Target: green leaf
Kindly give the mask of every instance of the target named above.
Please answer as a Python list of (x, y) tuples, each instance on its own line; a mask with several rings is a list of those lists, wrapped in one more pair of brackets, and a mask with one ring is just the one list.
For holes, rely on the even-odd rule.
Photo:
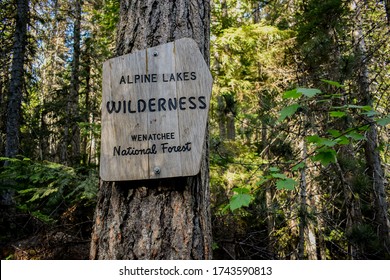
[(280, 117), (278, 119), (279, 122), (283, 121), (284, 119), (293, 115), (297, 110), (300, 107), (299, 104), (293, 104), (283, 108), (280, 112)]
[(324, 138), (321, 139), (321, 144), (325, 146), (332, 147), (336, 145), (337, 143), (337, 141)]
[(335, 163), (336, 161), (336, 151), (332, 149), (327, 148), (323, 148), (316, 152), (318, 153), (313, 157), (311, 158), (315, 161), (318, 161), (325, 166), (327, 166), (331, 163)]
[(31, 197), (33, 198), (31, 198), (26, 202), (33, 202), (38, 199), (40, 198), (40, 194), (37, 192)]
[(372, 117), (379, 114), (379, 112), (372, 110), (370, 111), (369, 111), (362, 113), (360, 113), (369, 117)]
[(331, 117), (335, 117), (340, 118), (346, 116), (346, 113), (341, 111), (330, 111), (329, 114)]
[(54, 219), (49, 216), (44, 214), (39, 211), (34, 211), (30, 214), (36, 218), (46, 223), (50, 223), (55, 221)]
[(307, 138), (306, 138), (309, 144), (310, 143), (320, 144), (321, 140), (321, 139), (322, 138), (317, 135), (310, 135), (312, 136), (307, 136)]
[(250, 191), (248, 188), (233, 188), (232, 190), (236, 193), (240, 194), (247, 193), (247, 194), (251, 192)]
[(285, 174), (279, 173), (273, 173), (270, 175), (274, 178), (285, 179), (287, 179), (287, 176)]
[(264, 177), (261, 177), (260, 181), (256, 182), (256, 186), (259, 186), (267, 182), (268, 180), (269, 182), (269, 179)]
[(332, 137), (338, 137), (342, 134), (341, 133), (339, 130), (331, 129), (327, 131)]
[(335, 139), (339, 145), (345, 145), (349, 144), (349, 141), (347, 137), (345, 136), (341, 136), (343, 137), (340, 137), (336, 139)]
[(309, 136), (306, 138), (309, 143), (312, 143), (317, 145), (318, 146), (326, 146), (331, 147), (337, 144), (337, 141), (328, 139), (326, 138), (322, 138), (317, 135), (311, 135), (313, 136)]
[(301, 162), (295, 165), (291, 168), (291, 171), (296, 171), (300, 169), (305, 167), (305, 163), (303, 162)]
[(374, 112), (373, 108), (369, 105), (364, 105), (366, 106), (362, 106), (362, 109), (368, 112)]
[(323, 79), (320, 80), (322, 81), (338, 88), (340, 88), (345, 87), (338, 82), (324, 79)]
[(377, 124), (381, 126), (385, 126), (389, 124), (390, 122), (390, 117), (386, 117), (386, 118), (377, 119), (376, 122)]
[(277, 172), (281, 170), (277, 167), (271, 167), (268, 169), (272, 172)]
[(244, 206), (249, 206), (250, 203), (252, 199), (252, 196), (246, 193), (242, 194), (237, 194), (232, 197), (229, 204), (231, 211), (233, 211), (240, 208)]
[(50, 194), (58, 192), (58, 188), (49, 188), (45, 190), (44, 193), (39, 197), (42, 198), (43, 198), (50, 195)]
[(371, 108), (368, 110), (372, 110), (373, 109), (369, 106), (353, 105), (347, 105), (346, 104), (347, 108), (358, 109), (362, 109), (367, 111), (368, 108)]
[(26, 189), (18, 191), (19, 194), (27, 194), (33, 192), (37, 192), (37, 188), (30, 188)]
[(290, 178), (288, 178), (284, 180), (278, 180), (276, 183), (277, 189), (282, 190), (284, 189), (289, 190), (294, 190), (294, 188), (297, 183), (296, 181)]
[(321, 93), (321, 90), (317, 89), (305, 88), (298, 88), (297, 91), (299, 93), (301, 93), (307, 97), (313, 97), (318, 94)]
[(303, 95), (302, 94), (301, 92), (297, 92), (297, 89), (292, 89), (294, 90), (287, 91), (283, 94), (283, 98), (285, 99), (290, 98), (298, 98)]
[(357, 141), (365, 139), (366, 138), (362, 135), (354, 131), (353, 131), (349, 133), (345, 136), (347, 137)]
[[(338, 109), (362, 109), (366, 110), (370, 107), (366, 106), (363, 106), (359, 105), (347, 104), (349, 105), (338, 106), (334, 106), (331, 108)], [(370, 108), (372, 109), (371, 106)]]

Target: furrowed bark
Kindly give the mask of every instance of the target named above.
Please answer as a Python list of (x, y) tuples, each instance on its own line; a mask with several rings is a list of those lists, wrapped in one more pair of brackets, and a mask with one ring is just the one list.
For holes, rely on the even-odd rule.
[(15, 157), (19, 152), (20, 138), (21, 101), (22, 103), (23, 88), (24, 68), (25, 56), (27, 41), (27, 30), (29, 7), (29, 0), (17, 0), (17, 10), (15, 32), (14, 37), (13, 54), (11, 76), (9, 90), (9, 96), (7, 113), (6, 142), (5, 157)]

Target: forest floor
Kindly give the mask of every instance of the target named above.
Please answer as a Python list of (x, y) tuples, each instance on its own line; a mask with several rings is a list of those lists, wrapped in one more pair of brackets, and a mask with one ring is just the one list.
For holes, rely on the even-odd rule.
[(19, 210), (12, 206), (1, 206), (0, 213), (0, 254), (2, 260), (6, 259), (27, 260), (85, 260), (89, 258), (89, 252), (93, 213), (92, 207), (87, 208), (75, 205), (65, 211), (55, 223), (45, 223), (30, 214)]

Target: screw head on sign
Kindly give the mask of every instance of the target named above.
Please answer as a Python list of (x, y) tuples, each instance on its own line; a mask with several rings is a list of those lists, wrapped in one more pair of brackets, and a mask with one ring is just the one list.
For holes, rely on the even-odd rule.
[(156, 175), (160, 174), (161, 171), (159, 167), (154, 167), (154, 172)]
[(153, 56), (156, 57), (158, 56), (158, 52), (156, 51), (154, 51)]

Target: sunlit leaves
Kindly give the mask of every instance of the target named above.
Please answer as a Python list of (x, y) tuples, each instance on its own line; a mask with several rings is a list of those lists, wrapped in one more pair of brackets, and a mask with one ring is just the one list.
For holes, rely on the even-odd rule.
[(340, 118), (346, 116), (346, 112), (340, 111), (330, 111), (329, 114), (331, 117)]
[(292, 89), (294, 90), (291, 90), (284, 92), (283, 97), (285, 99), (291, 98), (295, 99), (301, 97), (302, 95), (302, 93), (297, 91), (297, 89)]
[(245, 206), (249, 206), (250, 203), (253, 198), (248, 189), (246, 188), (234, 188), (233, 190), (235, 193), (230, 200), (229, 205), (230, 210), (233, 211), (240, 208)]
[[(257, 185), (260, 186), (266, 183), (267, 182), (273, 182), (278, 190), (294, 190), (295, 187), (297, 183), (294, 179), (288, 177), (285, 173), (281, 173), (279, 168), (275, 167), (270, 167), (269, 170), (270, 174), (265, 176), (261, 176), (261, 180), (260, 181), (259, 180)], [(296, 171), (302, 168), (306, 165), (302, 162), (294, 166), (293, 170), (291, 171)]]

